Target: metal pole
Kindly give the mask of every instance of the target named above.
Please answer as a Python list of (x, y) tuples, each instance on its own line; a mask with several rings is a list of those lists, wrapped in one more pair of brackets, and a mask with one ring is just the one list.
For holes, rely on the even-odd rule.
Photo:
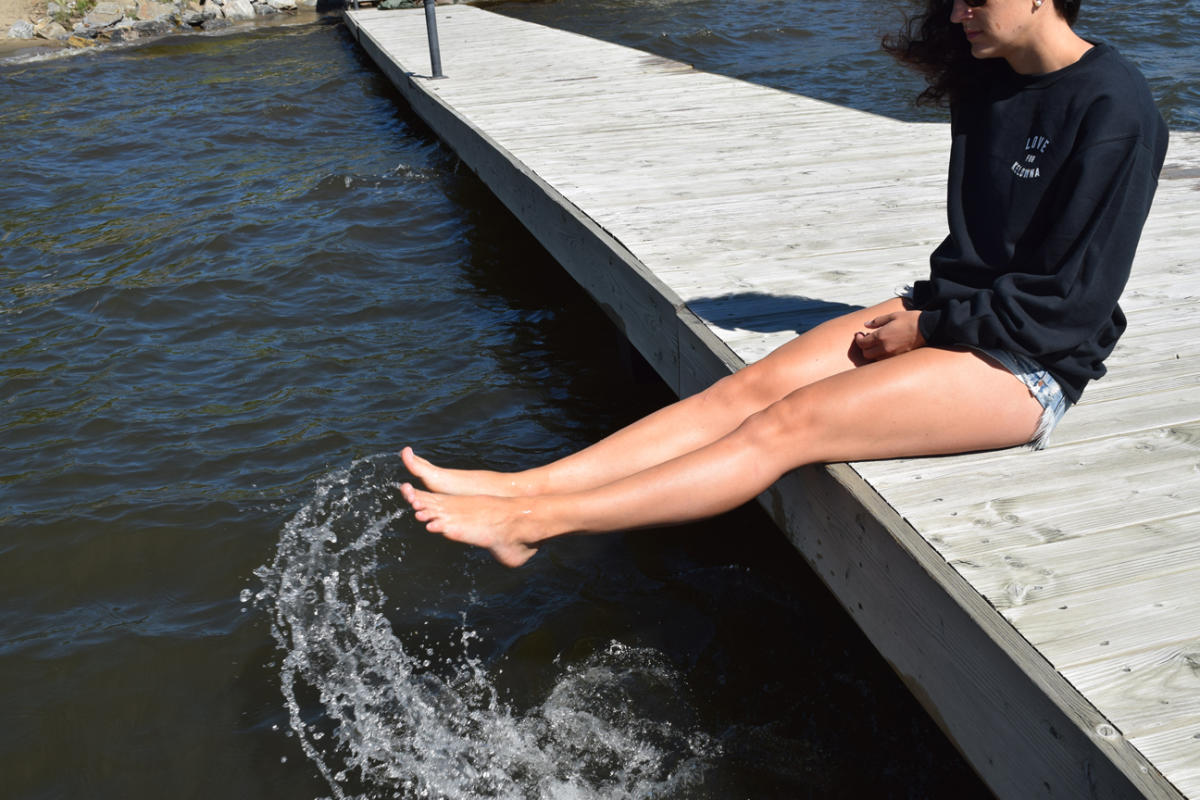
[(444, 78), (442, 70), (435, 12), (435, 0), (424, 0), (424, 6), (431, 61), (432, 78)]

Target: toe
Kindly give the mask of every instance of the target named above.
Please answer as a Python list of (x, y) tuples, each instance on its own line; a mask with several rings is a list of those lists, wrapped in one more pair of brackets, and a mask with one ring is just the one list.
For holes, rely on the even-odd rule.
[(406, 446), (401, 453), (402, 460), (410, 470), (415, 470), (422, 469), (429, 466), (429, 462), (415, 453), (411, 446)]

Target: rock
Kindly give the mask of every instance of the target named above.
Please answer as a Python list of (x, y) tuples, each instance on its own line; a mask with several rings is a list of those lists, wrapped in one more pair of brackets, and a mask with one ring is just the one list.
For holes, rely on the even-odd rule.
[(91, 27), (102, 28), (117, 22), (125, 15), (116, 2), (100, 2), (84, 17), (84, 23)]
[(171, 4), (156, 2), (153, 0), (142, 0), (137, 4), (136, 14), (137, 18), (143, 20), (151, 20), (170, 16), (175, 13), (175, 7)]
[(297, 7), (296, 0), (265, 0), (265, 3), (271, 7), (279, 11), (294, 11)]
[(133, 29), (142, 34), (150, 36), (168, 34), (174, 32), (175, 26), (169, 20), (163, 19), (156, 19), (154, 20), (140, 20), (133, 24)]
[(35, 34), (39, 37), (45, 39), (65, 39), (68, 35), (68, 31), (61, 24), (53, 20), (45, 19), (40, 21), (35, 27)]
[(93, 40), (77, 35), (72, 35), (67, 40), (67, 45), (71, 48), (80, 49), (95, 46), (95, 42)]
[(70, 10), (67, 5), (51, 0), (47, 5), (47, 9), (46, 13), (51, 17), (61, 14), (67, 14)]
[(279, 13), (277, 9), (265, 4), (257, 4), (257, 3), (252, 6), (254, 7), (256, 16), (264, 16), (273, 15)]
[(185, 26), (200, 26), (208, 17), (205, 13), (195, 10), (188, 9), (181, 13), (181, 20)]
[(111, 34), (110, 41), (114, 43), (121, 43), (135, 41), (141, 37), (139, 31), (132, 27), (115, 28)]
[(223, 7), (225, 18), (231, 20), (245, 20), (252, 19), (257, 15), (250, 0), (225, 0)]
[(226, 19), (222, 18), (214, 18), (205, 21), (201, 26), (204, 31), (211, 31), (220, 30), (229, 27), (231, 23)]
[(27, 20), (20, 19), (13, 23), (10, 27), (8, 33), (8, 38), (21, 39), (31, 39), (35, 37), (35, 29), (33, 24)]

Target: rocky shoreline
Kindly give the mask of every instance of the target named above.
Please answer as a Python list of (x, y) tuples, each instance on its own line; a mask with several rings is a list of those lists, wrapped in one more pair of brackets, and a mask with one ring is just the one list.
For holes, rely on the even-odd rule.
[(17, 19), (8, 29), (9, 46), (22, 42), (33, 47), (38, 44), (71, 48), (85, 48), (108, 43), (122, 43), (179, 32), (219, 30), (235, 23), (284, 14), (294, 14), (303, 9), (315, 12), (318, 0), (167, 0), (106, 0), (93, 4), (85, 0), (49, 0), (44, 13), (32, 19)]
[[(176, 33), (212, 31), (251, 21), (275, 22), (304, 12), (339, 11), (343, 0), (186, 0), (49, 0), (42, 14), (40, 8), (28, 18), (18, 19), (9, 26), (3, 54), (22, 47), (69, 48), (80, 49), (113, 43), (124, 43)], [(382, 4), (394, 7), (423, 5), (422, 0), (389, 0)], [(440, 5), (464, 0), (437, 0)]]

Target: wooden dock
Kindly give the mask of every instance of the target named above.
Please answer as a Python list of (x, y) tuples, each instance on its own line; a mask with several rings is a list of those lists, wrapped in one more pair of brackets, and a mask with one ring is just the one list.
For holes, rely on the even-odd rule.
[[(1200, 798), (1200, 338), (1196, 253), (1200, 242), (1200, 134), (1176, 131), (1125, 300), (1130, 326), (1109, 367), (1059, 427), (1050, 449), (812, 467), (786, 475), (761, 499), (765, 507), (996, 794), (1005, 798)], [(878, 301), (926, 272), (928, 253), (944, 235), (944, 177), (949, 138), (945, 125), (906, 123), (703, 72), (653, 55), (458, 5), (437, 10), (445, 79), (431, 80), (422, 11), (347, 11), (349, 29), (417, 112), (589, 292), (677, 393), (687, 394), (760, 357), (802, 329), (832, 314)]]

